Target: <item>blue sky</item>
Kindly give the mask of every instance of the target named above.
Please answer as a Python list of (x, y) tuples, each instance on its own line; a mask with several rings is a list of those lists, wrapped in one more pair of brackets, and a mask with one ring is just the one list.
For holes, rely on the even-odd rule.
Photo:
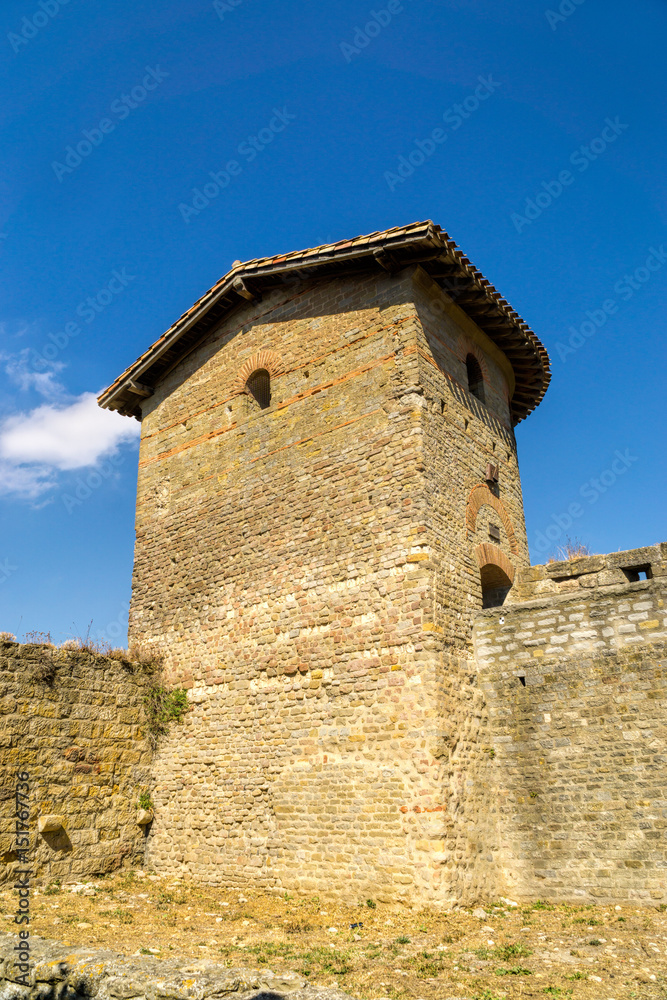
[[(664, 44), (667, 8), (665, 1), (565, 0), (548, 5), (517, 0), (345, 0), (325, 5), (312, 0), (166, 0), (158, 6), (120, 0), (102, 6), (78, 0), (5, 0), (0, 17), (1, 128), (4, 168), (0, 185), (0, 254), (4, 276), (0, 317), (0, 502), (3, 528), (0, 549), (0, 630), (50, 632), (56, 641), (88, 632), (124, 644), (131, 575), (138, 423), (96, 409), (93, 398), (238, 259), (270, 255), (428, 218), (443, 226), (540, 336), (552, 356), (553, 380), (544, 403), (517, 431), (531, 558), (541, 562), (570, 534), (602, 553), (667, 539), (664, 523), (664, 303), (667, 298), (667, 208), (664, 164), (666, 124)], [(240, 164), (224, 188), (195, 214), (184, 208), (231, 159)], [(411, 175), (397, 181), (397, 168), (419, 145), (428, 154)], [(286, 124), (269, 142), (266, 130), (278, 111)], [(436, 127), (447, 136), (432, 152), (427, 140)]]

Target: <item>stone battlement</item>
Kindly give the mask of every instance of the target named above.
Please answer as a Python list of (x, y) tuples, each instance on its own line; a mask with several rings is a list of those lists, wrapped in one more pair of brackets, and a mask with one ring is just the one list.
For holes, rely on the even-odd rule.
[(657, 545), (600, 555), (586, 556), (519, 569), (506, 603), (512, 605), (549, 595), (559, 595), (601, 590), (642, 580), (667, 578), (667, 542)]

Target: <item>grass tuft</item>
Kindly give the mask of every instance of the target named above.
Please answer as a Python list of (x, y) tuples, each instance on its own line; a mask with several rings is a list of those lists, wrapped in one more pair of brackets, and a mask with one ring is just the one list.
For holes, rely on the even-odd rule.
[(188, 701), (187, 690), (183, 688), (177, 688), (169, 689), (161, 684), (157, 684), (150, 687), (144, 699), (148, 734), (155, 746), (159, 737), (166, 734), (171, 723), (180, 722), (188, 709)]
[(143, 791), (139, 796), (138, 802), (139, 808), (146, 810), (150, 810), (154, 809), (154, 805), (150, 793), (147, 791)]
[(499, 976), (512, 975), (531, 975), (532, 971), (520, 965), (516, 965), (509, 968), (497, 969), (495, 970), (495, 974)]
[(495, 957), (504, 961), (508, 961), (513, 958), (527, 957), (531, 955), (532, 951), (526, 947), (521, 941), (517, 943), (512, 943), (502, 946), (496, 948), (493, 953)]

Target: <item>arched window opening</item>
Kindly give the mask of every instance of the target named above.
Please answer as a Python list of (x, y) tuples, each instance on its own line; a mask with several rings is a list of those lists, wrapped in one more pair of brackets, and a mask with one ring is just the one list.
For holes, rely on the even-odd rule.
[(270, 404), (271, 397), (270, 388), (270, 376), (268, 371), (264, 369), (258, 369), (249, 376), (246, 383), (246, 387), (248, 391), (262, 409), (267, 408)]
[(481, 568), (481, 577), (483, 608), (487, 608), (499, 606), (503, 604), (511, 587), (512, 583), (506, 573), (497, 565), (490, 563)]
[(482, 402), (485, 402), (484, 385), (482, 370), (477, 358), (472, 354), (468, 354), (466, 358), (466, 364), (468, 384), (469, 391)]

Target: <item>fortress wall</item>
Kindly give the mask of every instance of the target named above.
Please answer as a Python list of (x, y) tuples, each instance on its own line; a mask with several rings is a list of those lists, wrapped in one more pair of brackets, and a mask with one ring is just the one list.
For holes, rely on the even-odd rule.
[[(422, 271), (414, 282), (420, 324), (417, 343), (424, 402), (421, 410), (424, 446), (426, 518), (434, 568), (435, 623), (445, 645), (470, 656), (472, 619), (482, 604), (480, 566), (476, 557), (476, 548), (490, 541), (489, 524), (498, 528), (499, 538), (495, 544), (515, 568), (528, 565), (529, 559), (516, 445), (511, 423), (508, 401), (510, 374), (506, 360), (485, 334)], [(473, 351), (483, 367), (485, 402), (479, 401), (468, 389), (465, 357)], [(484, 496), (472, 529), (467, 516), (471, 493), (475, 489)], [(498, 466), (499, 476), (493, 492), (487, 488), (483, 478), (488, 463)], [(498, 513), (499, 508), (505, 512), (506, 521)]]
[[(447, 747), (436, 745), (437, 711), (436, 681), (422, 645), (416, 642), (410, 655), (399, 649), (393, 663), (383, 653), (304, 674), (257, 677), (191, 689), (191, 710), (160, 751), (155, 770), (156, 821), (148, 843), (147, 861), (162, 873), (186, 870), (205, 881), (241, 887), (249, 885), (318, 893), (322, 898), (444, 904), (477, 897), (482, 888), (478, 874), (479, 838), (473, 829), (461, 831), (456, 809), (464, 797), (481, 812), (487, 805), (465, 773), (468, 747), (464, 740), (450, 769)], [(447, 718), (454, 728), (473, 737), (477, 721), (471, 699), (463, 697)], [(465, 662), (447, 664), (466, 683)]]
[[(138, 794), (149, 787), (150, 748), (144, 738), (143, 697), (147, 682), (146, 674), (129, 664), (79, 650), (64, 650), (49, 646), (0, 641), (0, 879), (10, 878), (19, 866), (15, 854), (16, 793), (18, 773), (28, 773), (30, 868), (36, 881), (55, 879), (72, 881), (93, 873), (112, 870), (125, 862), (142, 864), (145, 833), (136, 823)], [(63, 817), (63, 831), (38, 834), (38, 817), (49, 814)]]
[[(570, 590), (547, 594), (527, 602), (490, 609), (479, 613), (474, 629), (480, 681), (487, 702), (490, 724), (487, 747), (498, 806), (499, 879), (505, 894), (519, 898), (607, 902), (628, 900), (649, 904), (667, 901), (667, 677), (665, 669), (667, 589), (656, 547), (653, 579), (630, 583), (611, 583), (606, 560), (633, 566), (635, 553), (612, 553), (591, 573), (570, 576)], [(551, 572), (564, 581), (564, 563), (554, 570), (553, 565), (528, 569), (526, 587), (542, 585)]]
[[(193, 708), (160, 748), (153, 770), (156, 818), (147, 842), (147, 860), (162, 872), (187, 872), (207, 882), (318, 892), (323, 896), (445, 904), (498, 895), (610, 898), (663, 892), (660, 865), (664, 863), (661, 737), (662, 674), (649, 652), (665, 639), (660, 605), (664, 560), (659, 549), (529, 568), (515, 445), (508, 419), (506, 369), (477, 330), (458, 323), (454, 305), (437, 326), (432, 289), (416, 269), (393, 278), (340, 279), (279, 289), (228, 318), (171, 373), (145, 403), (139, 477), (131, 639), (165, 651), (172, 681), (188, 687)], [(482, 613), (479, 550), (494, 549), (516, 579), (505, 606)], [(478, 403), (462, 383), (468, 349), (482, 353), (488, 406)], [(272, 364), (272, 404), (265, 410), (241, 391), (248, 373)], [(500, 466), (497, 486), (483, 481), (487, 462)], [(639, 560), (651, 579), (631, 584)], [(475, 619), (477, 662), (469, 639)]]
[[(130, 641), (161, 647), (174, 677), (189, 684), (242, 683), (242, 677), (289, 675), (334, 665), (367, 648), (408, 644), (417, 623), (396, 624), (405, 574), (413, 571), (424, 540), (419, 511), (420, 426), (408, 387), (415, 383), (414, 310), (409, 301), (410, 281), (380, 277), (367, 283), (346, 279), (282, 288), (228, 318), (162, 382), (145, 405), (139, 468), (134, 579), (130, 621)], [(278, 369), (271, 377), (271, 407), (263, 410), (239, 389), (239, 375), (270, 352)], [(421, 618), (420, 595), (410, 618)]]
[[(139, 472), (136, 557), (131, 616), (131, 640), (165, 649), (171, 680), (188, 686), (192, 709), (160, 750), (155, 765), (156, 818), (148, 842), (148, 860), (162, 871), (187, 871), (208, 882), (272, 886), (359, 898), (435, 898), (441, 893), (444, 846), (440, 763), (426, 748), (435, 727), (435, 670), (421, 628), (430, 617), (428, 553), (424, 551), (420, 419), (411, 276), (362, 280), (340, 279), (281, 288), (229, 318), (163, 382), (145, 407)], [(265, 351), (276, 355), (270, 408), (262, 410), (239, 390), (239, 376), (260, 364)]]
[[(479, 891), (482, 846), (475, 815), (491, 813), (483, 787), (472, 776), (476, 729), (483, 713), (466, 644), (446, 648), (433, 599), (438, 562), (434, 557), (425, 464), (424, 387), (419, 358), (429, 350), (416, 312), (414, 269), (392, 278), (339, 279), (281, 288), (229, 318), (168, 377), (145, 404), (138, 490), (136, 561), (130, 622), (132, 641), (164, 649), (172, 681), (188, 686), (193, 709), (161, 748), (155, 764), (156, 817), (148, 842), (148, 858), (161, 872), (186, 870), (205, 881), (316, 891), (320, 894), (445, 903)], [(238, 391), (239, 379), (265, 352), (278, 354), (270, 408), (261, 410)], [(451, 483), (450, 520), (457, 523), (457, 542), (465, 537), (466, 496), (484, 470), (484, 453), (467, 462), (469, 482)], [(468, 551), (451, 549), (447, 573), (455, 578)], [(467, 455), (474, 450), (473, 428), (460, 442)], [(448, 622), (459, 617), (452, 605), (439, 612)]]

